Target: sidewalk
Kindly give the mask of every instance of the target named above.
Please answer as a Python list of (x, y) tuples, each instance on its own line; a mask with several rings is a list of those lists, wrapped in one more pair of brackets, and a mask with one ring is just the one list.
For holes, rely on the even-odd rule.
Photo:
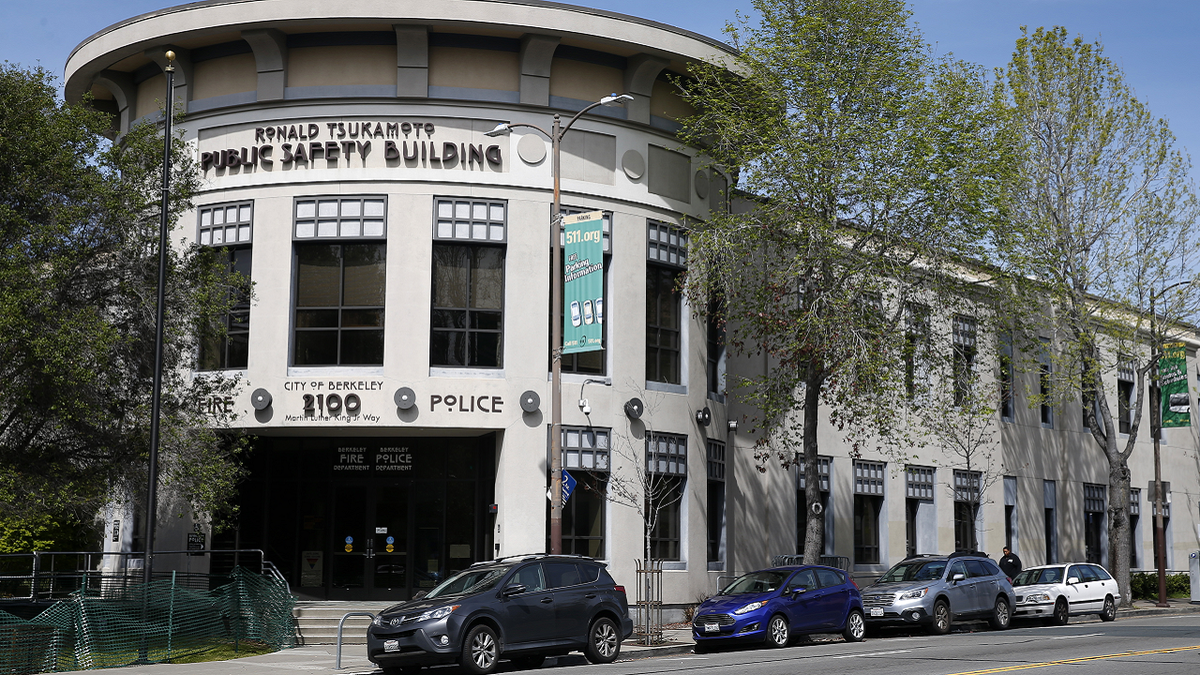
[[(365, 645), (348, 645), (343, 647), (340, 670), (334, 668), (336, 660), (336, 648), (332, 645), (309, 645), (241, 659), (193, 664), (158, 664), (105, 670), (113, 675), (249, 675), (301, 673), (308, 675), (364, 675), (381, 672), (365, 658)], [(623, 644), (620, 660), (633, 660), (691, 652), (693, 644), (690, 630), (685, 628), (669, 628), (664, 630), (665, 644), (649, 647), (637, 645), (631, 639)], [(1133, 609), (1118, 610), (1118, 619), (1174, 614), (1200, 613), (1200, 604), (1193, 604), (1183, 599), (1171, 599), (1167, 608), (1156, 607), (1153, 601), (1135, 600)], [(561, 663), (585, 663), (582, 655), (573, 653), (564, 657), (557, 657)], [(501, 662), (499, 672), (519, 672), (506, 662)], [(1099, 618), (1073, 617), (1071, 623), (1085, 623)], [(94, 674), (99, 671), (78, 671), (73, 675)], [(551, 657), (547, 664), (553, 664), (555, 657)]]

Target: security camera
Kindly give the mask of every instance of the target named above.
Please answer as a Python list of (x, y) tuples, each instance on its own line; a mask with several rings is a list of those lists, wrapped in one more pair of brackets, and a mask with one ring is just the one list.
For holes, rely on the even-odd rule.
[(581, 411), (586, 415), (590, 415), (591, 409), (589, 403), (587, 399), (580, 399), (578, 404)]

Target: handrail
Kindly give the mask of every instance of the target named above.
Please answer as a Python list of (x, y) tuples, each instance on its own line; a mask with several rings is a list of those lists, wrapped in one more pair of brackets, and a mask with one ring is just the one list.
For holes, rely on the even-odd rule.
[(336, 641), (335, 670), (339, 670), (343, 667), (340, 665), (342, 648), (342, 637), (343, 627), (346, 619), (355, 616), (367, 616), (374, 620), (376, 616), (370, 612), (360, 611), (346, 613), (339, 622)]

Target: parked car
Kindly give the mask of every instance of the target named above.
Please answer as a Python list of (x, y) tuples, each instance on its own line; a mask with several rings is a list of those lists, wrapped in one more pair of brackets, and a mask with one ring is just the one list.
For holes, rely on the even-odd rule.
[(1113, 621), (1116, 616), (1116, 597), (1119, 593), (1116, 581), (1103, 566), (1090, 563), (1064, 563), (1032, 567), (1022, 571), (1011, 581), (1016, 593), (1015, 618), (1041, 618), (1057, 625), (1067, 625), (1070, 616), (1097, 614), (1103, 621)]
[(865, 629), (860, 591), (844, 571), (826, 566), (805, 565), (776, 567), (753, 572), (739, 577), (697, 608), (692, 625), (696, 653), (702, 653), (722, 644), (759, 641), (773, 647), (785, 647), (794, 635), (840, 632), (849, 641), (862, 641)]
[(924, 625), (935, 635), (949, 632), (954, 621), (972, 619), (986, 619), (994, 629), (1006, 629), (1011, 621), (1015, 595), (1007, 577), (985, 554), (976, 552), (956, 552), (948, 555), (917, 555), (898, 563), (874, 583), (863, 590), (862, 597), (868, 627), (895, 625)]
[(469, 673), (481, 675), (494, 671), (500, 658), (508, 658), (525, 667), (539, 667), (546, 657), (581, 650), (591, 663), (610, 663), (618, 657), (622, 640), (633, 634), (624, 587), (615, 583), (603, 563), (581, 556), (539, 554), (478, 563), (452, 576), (420, 598), (389, 607), (376, 616), (367, 632), (368, 658), (388, 675), (416, 672), (421, 666), (456, 662)]

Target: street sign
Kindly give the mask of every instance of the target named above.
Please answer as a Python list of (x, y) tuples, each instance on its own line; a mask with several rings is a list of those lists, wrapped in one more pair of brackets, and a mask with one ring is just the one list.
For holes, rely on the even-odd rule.
[(563, 470), (561, 483), (562, 487), (562, 502), (564, 506), (569, 499), (577, 483), (577, 481), (565, 470)]

